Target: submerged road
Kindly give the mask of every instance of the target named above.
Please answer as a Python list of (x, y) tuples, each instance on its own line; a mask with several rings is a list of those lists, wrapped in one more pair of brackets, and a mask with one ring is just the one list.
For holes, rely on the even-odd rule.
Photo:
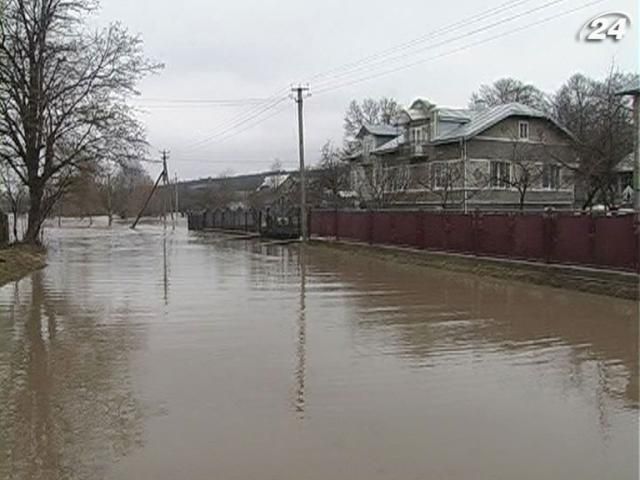
[(51, 255), (48, 268), (0, 289), (0, 479), (279, 479), (509, 479), (638, 479), (638, 307), (634, 302), (390, 263), (318, 247), (263, 245), (258, 240), (233, 241), (211, 234), (188, 234), (183, 224), (175, 233), (154, 225), (87, 229), (71, 224), (46, 231)]

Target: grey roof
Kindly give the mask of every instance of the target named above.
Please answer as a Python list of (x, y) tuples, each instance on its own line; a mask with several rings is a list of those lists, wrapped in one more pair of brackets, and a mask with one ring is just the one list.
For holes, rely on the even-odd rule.
[(466, 109), (454, 108), (442, 107), (438, 107), (436, 110), (438, 114), (438, 119), (445, 121), (454, 121), (465, 122), (470, 121), (473, 115), (473, 111)]
[(636, 95), (640, 94), (640, 78), (636, 77), (635, 79), (621, 90), (615, 93), (618, 95)]
[(374, 149), (372, 153), (386, 153), (394, 151), (399, 148), (399, 147), (404, 141), (404, 135), (400, 135), (395, 138), (387, 142), (375, 149)]
[(397, 136), (399, 133), (398, 127), (390, 125), (380, 124), (376, 125), (368, 124), (364, 124), (356, 136), (358, 139), (362, 136), (365, 131), (375, 136), (387, 136), (391, 137), (393, 136)]
[(614, 171), (621, 173), (628, 172), (633, 172), (634, 168), (634, 154), (633, 152), (626, 156), (618, 163), (614, 169)]
[(534, 108), (518, 103), (509, 103), (480, 111), (467, 111), (470, 115), (470, 121), (461, 125), (457, 128), (449, 130), (433, 139), (433, 143), (445, 143), (462, 139), (467, 140), (474, 137), (505, 119), (514, 116), (545, 119), (551, 122), (566, 133), (571, 136), (569, 132), (548, 115)]

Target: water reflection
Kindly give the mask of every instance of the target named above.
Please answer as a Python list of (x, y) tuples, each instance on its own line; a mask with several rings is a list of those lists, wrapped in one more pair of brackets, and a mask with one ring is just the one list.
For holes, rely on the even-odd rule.
[(286, 246), (177, 231), (165, 233), (163, 226), (145, 225), (135, 232), (117, 226), (107, 232), (65, 227), (51, 235), (51, 264), (45, 271), (0, 290), (0, 478), (138, 479), (343, 478), (377, 480), (392, 478), (572, 479), (637, 478), (638, 432), (638, 307), (630, 302), (382, 262), (366, 257), (313, 247)]
[(386, 352), (408, 360), (414, 367), (428, 367), (446, 358), (465, 357), (467, 353), (479, 361), (489, 358), (506, 357), (513, 366), (534, 364), (565, 371), (567, 384), (579, 388), (595, 388), (601, 398), (621, 400), (627, 407), (638, 409), (639, 400), (638, 305), (631, 302), (560, 290), (458, 274), (405, 267), (400, 270), (386, 267), (384, 263), (374, 261), (373, 265), (365, 260), (319, 250), (308, 257), (312, 269), (317, 272), (332, 272), (348, 285), (347, 290), (368, 293), (352, 295), (357, 321), (364, 342), (371, 342), (374, 337), (382, 338)]
[(128, 355), (140, 343), (140, 335), (123, 324), (114, 324), (106, 328), (99, 327), (104, 313), (74, 304), (71, 296), (52, 287), (43, 272), (37, 272), (22, 282), (5, 288), (0, 293), (0, 376), (2, 380), (0, 392), (0, 472), (1, 478), (32, 479), (70, 478), (75, 479), (102, 478), (105, 467), (142, 444), (142, 408), (133, 391), (128, 370)]
[(300, 275), (300, 304), (297, 328), (297, 347), (296, 351), (297, 357), (297, 366), (295, 375), (297, 383), (295, 407), (297, 412), (303, 416), (305, 409), (305, 384), (306, 362), (306, 290), (306, 264), (307, 260), (305, 255), (306, 249), (302, 246), (298, 252)]

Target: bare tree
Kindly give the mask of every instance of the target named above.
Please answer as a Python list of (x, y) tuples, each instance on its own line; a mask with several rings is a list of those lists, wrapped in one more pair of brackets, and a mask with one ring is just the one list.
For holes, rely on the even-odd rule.
[(511, 166), (511, 171), (502, 179), (505, 184), (517, 190), (518, 194), (518, 204), (520, 211), (524, 210), (527, 195), (533, 187), (537, 186), (541, 181), (543, 175), (544, 167), (541, 163), (542, 159), (536, 153), (540, 151), (525, 145), (514, 143), (512, 156), (510, 160)]
[(9, 206), (13, 219), (13, 223), (12, 227), (13, 233), (13, 238), (16, 243), (19, 239), (18, 228), (18, 217), (22, 214), (24, 202), (26, 198), (26, 190), (24, 186), (13, 170), (7, 165), (0, 165), (0, 180), (2, 188), (2, 197), (4, 202)]
[(456, 162), (434, 162), (413, 167), (415, 181), (419, 186), (435, 195), (439, 200), (440, 208), (447, 209), (452, 203), (452, 193), (456, 191), (462, 191), (464, 182), (464, 167), (461, 161)]
[(542, 110), (547, 110), (546, 102), (544, 93), (534, 86), (530, 84), (526, 84), (519, 80), (511, 78), (502, 78), (489, 85), (481, 85), (479, 91), (472, 94), (469, 104), (470, 108), (475, 109), (485, 109), (509, 103), (516, 102), (521, 103)]
[(588, 78), (578, 74), (573, 76), (558, 90), (553, 99), (554, 113), (559, 122), (569, 129), (574, 135), (573, 147), (577, 153), (579, 160), (576, 164), (567, 164), (562, 157), (553, 152), (549, 153), (554, 159), (573, 171), (581, 190), (583, 207), (588, 208), (598, 200), (611, 207), (615, 202), (614, 188), (616, 177), (615, 167), (633, 149), (633, 123), (630, 99), (615, 94), (634, 79), (635, 75), (619, 73), (613, 66), (607, 77), (601, 81)]
[(342, 193), (349, 188), (349, 180), (348, 167), (342, 159), (343, 155), (342, 151), (339, 149), (329, 140), (323, 146), (321, 150), (321, 156), (319, 166), (319, 174), (318, 185), (322, 192), (328, 193), (330, 197), (330, 201), (334, 207), (338, 207), (342, 200)]
[(355, 137), (364, 124), (371, 124), (375, 125), (380, 124), (390, 125), (401, 109), (398, 104), (393, 98), (383, 97), (378, 99), (367, 98), (360, 102), (353, 100), (349, 105), (345, 114), (344, 121), (344, 147), (348, 152), (352, 152), (359, 145)]
[(410, 175), (409, 168), (405, 165), (396, 166), (386, 165), (382, 161), (377, 161), (370, 165), (363, 166), (361, 172), (361, 180), (358, 185), (358, 189), (357, 193), (362, 203), (378, 208), (383, 208), (402, 197), (409, 185), (410, 181)]
[(29, 191), (29, 217), (25, 241), (38, 242), (42, 223), (77, 171), (84, 163), (101, 161), (117, 152), (126, 158), (136, 156), (145, 145), (143, 130), (125, 101), (135, 93), (135, 85), (145, 75), (161, 67), (150, 62), (143, 56), (141, 39), (131, 35), (119, 24), (113, 24), (101, 30), (90, 31), (86, 17), (97, 8), (97, 2), (90, 0), (5, 0), (0, 45), (0, 161), (9, 165)]

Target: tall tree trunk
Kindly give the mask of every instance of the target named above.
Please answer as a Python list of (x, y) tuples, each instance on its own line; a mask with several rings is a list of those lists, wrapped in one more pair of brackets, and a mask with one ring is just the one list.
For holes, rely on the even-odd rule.
[(42, 217), (43, 213), (42, 208), (43, 189), (38, 185), (36, 186), (32, 185), (29, 189), (30, 201), (30, 205), (28, 215), (28, 227), (24, 239), (26, 243), (36, 244), (40, 244), (40, 233), (42, 224), (44, 220)]

